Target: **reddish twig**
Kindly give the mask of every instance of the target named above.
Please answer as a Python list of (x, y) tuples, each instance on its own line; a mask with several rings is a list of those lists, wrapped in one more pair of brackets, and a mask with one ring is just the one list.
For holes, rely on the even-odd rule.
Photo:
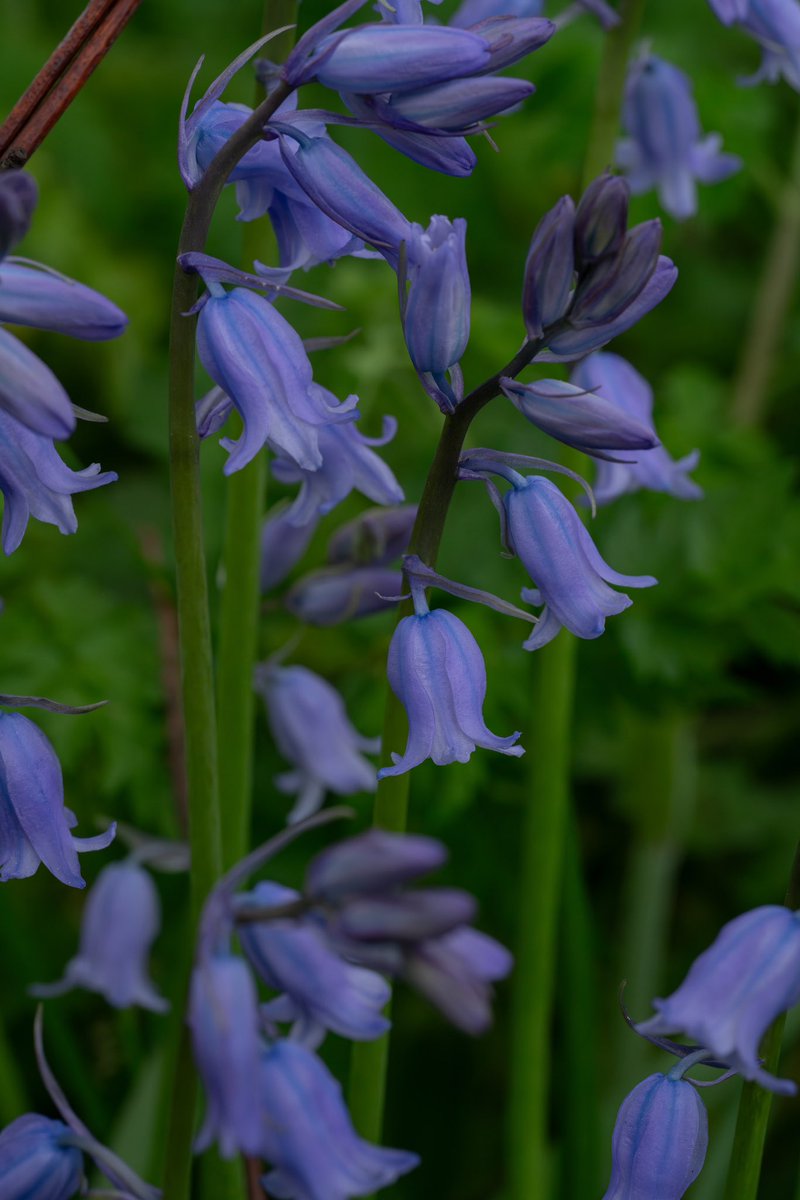
[(89, 4), (20, 99), (0, 129), (0, 168), (20, 167), (28, 160), (69, 106), (107, 53), (138, 7), (142, 0), (90, 0)]

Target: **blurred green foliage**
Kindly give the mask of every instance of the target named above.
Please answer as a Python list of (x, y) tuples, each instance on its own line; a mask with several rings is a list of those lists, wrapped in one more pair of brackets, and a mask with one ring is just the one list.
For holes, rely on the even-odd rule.
[[(599, 513), (592, 531), (615, 568), (660, 578), (598, 641), (581, 645), (574, 749), (579, 826), (589, 892), (598, 1029), (581, 1049), (600, 1067), (604, 1132), (621, 1098), (610, 1048), (618, 1045), (617, 985), (623, 974), (634, 981), (638, 962), (621, 960), (631, 903), (623, 885), (632, 855), (653, 833), (648, 736), (677, 724), (691, 731), (690, 812), (673, 842), (677, 887), (655, 988), (671, 989), (722, 922), (751, 905), (780, 901), (799, 828), (797, 732), (800, 719), (800, 505), (798, 498), (800, 307), (791, 309), (760, 428), (736, 429), (730, 417), (731, 390), (800, 107), (787, 87), (740, 90), (734, 79), (753, 70), (758, 51), (695, 0), (650, 5), (644, 28), (654, 50), (691, 73), (705, 130), (718, 130), (746, 165), (730, 182), (700, 191), (700, 214), (682, 226), (665, 217), (665, 249), (680, 266), (679, 285), (663, 305), (615, 345), (653, 382), (661, 438), (676, 457), (700, 447), (702, 503), (636, 494)], [(174, 163), (177, 113), (186, 78), (202, 52), (205, 82), (258, 34), (260, 0), (172, 0), (143, 8), (32, 163), (42, 201), (23, 251), (106, 292), (132, 316), (121, 342), (92, 347), (38, 332), (24, 335), (58, 374), (77, 404), (109, 415), (109, 425), (83, 425), (67, 451), (80, 466), (97, 459), (120, 474), (118, 485), (76, 498), (81, 530), (73, 539), (33, 522), (21, 549), (1, 566), (4, 689), (80, 703), (109, 698), (107, 709), (81, 718), (37, 716), (58, 749), (82, 833), (110, 815), (167, 836), (180, 832), (170, 771), (166, 696), (174, 680), (166, 432), (167, 322), (170, 280), (184, 197)], [(471, 181), (445, 179), (401, 159), (367, 131), (336, 134), (410, 218), (426, 221), (432, 211), (467, 217), (474, 295), (472, 340), (464, 365), (469, 386), (491, 373), (515, 351), (523, 335), (517, 302), (528, 239), (541, 214), (580, 179), (602, 34), (584, 17), (523, 67), (538, 89), (523, 111), (499, 123)], [(387, 1141), (419, 1150), (424, 1166), (391, 1194), (417, 1200), (491, 1200), (504, 1192), (502, 1109), (506, 1084), (508, 988), (500, 988), (495, 1032), (472, 1044), (406, 992), (396, 1002)], [(320, 380), (341, 394), (360, 393), (366, 431), (378, 431), (383, 413), (397, 414), (401, 430), (386, 455), (412, 499), (418, 497), (437, 435), (440, 415), (422, 393), (404, 354), (393, 280), (382, 263), (351, 261), (313, 272), (303, 284), (343, 303), (344, 314), (284, 306), (304, 336), (361, 331), (355, 341), (314, 359)], [(513, 944), (519, 826), (526, 793), (524, 764), (478, 752), (468, 766), (419, 767), (412, 782), (412, 827), (444, 838), (453, 856), (445, 877), (478, 893), (484, 928)], [(98, 1137), (117, 1139), (140, 1169), (148, 1170), (162, 1026), (152, 1015), (112, 1013), (95, 997), (78, 993), (48, 1006), (47, 1027), (57, 1073)], [(46, 1105), (31, 1059), (28, 984), (57, 977), (76, 944), (83, 899), (43, 873), (3, 887), (0, 944), (5, 966), (3, 1018), (33, 1105)], [(347, 628), (305, 632), (293, 654), (340, 686), (354, 722), (365, 734), (379, 731), (390, 620), (379, 616)], [(488, 725), (502, 734), (521, 726), (529, 753), (536, 754), (537, 713), (529, 710), (531, 662), (520, 651), (523, 628), (483, 609), (458, 606), (485, 650), (489, 676)], [(501, 558), (496, 519), (481, 489), (462, 488), (450, 514), (440, 570), (513, 599), (525, 581), (518, 563)], [(9, 109), (79, 9), (60, 0), (2, 0), (1, 101)], [(796, 1170), (796, 1102), (781, 1102), (765, 1168), (763, 1196), (788, 1196)], [(503, 400), (495, 402), (472, 430), (473, 443), (547, 454), (546, 444)], [(270, 784), (281, 763), (261, 723), (256, 768), (256, 838), (267, 836), (283, 821), (287, 805)], [(167, 925), (155, 952), (154, 975), (174, 998), (180, 949), (169, 919), (184, 910), (183, 882), (160, 879)], [(223, 452), (203, 449), (210, 570), (216, 575), (224, 513)], [(721, 1198), (730, 1103), (719, 1091), (708, 1169), (691, 1194), (705, 1200)], [(232, 195), (225, 195), (208, 249), (235, 262), (241, 253)], [(296, 635), (295, 623), (271, 596), (264, 604), (263, 650), (270, 653)], [(321, 561), (328, 533), (363, 506), (353, 497), (324, 522), (304, 566)], [(569, 996), (560, 996), (555, 1055), (569, 1037)], [(288, 853), (280, 868), (289, 883), (300, 874), (306, 846)], [(635, 219), (661, 215), (652, 194), (634, 202)], [(323, 0), (305, 0), (304, 24), (325, 10)], [(800, 1077), (800, 1055), (792, 1042), (785, 1071)], [(251, 81), (243, 77), (229, 98), (249, 100)], [(334, 1043), (330, 1061), (344, 1069), (345, 1050)], [(83, 860), (91, 880), (105, 855)], [(552, 1125), (556, 1147), (563, 1122), (556, 1107)], [(369, 798), (355, 802), (366, 821)]]

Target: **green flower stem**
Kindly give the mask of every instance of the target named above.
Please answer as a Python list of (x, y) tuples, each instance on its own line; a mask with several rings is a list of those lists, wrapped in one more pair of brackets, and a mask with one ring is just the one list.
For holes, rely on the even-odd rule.
[[(662, 968), (676, 880), (684, 839), (693, 814), (696, 784), (696, 751), (692, 727), (683, 716), (675, 715), (632, 719), (627, 732), (620, 790), (623, 807), (634, 826), (622, 898), (623, 911), (619, 978), (628, 980), (624, 999), (627, 1008), (638, 1018), (646, 1016), (654, 996), (660, 994)], [(613, 1058), (618, 1070), (612, 1094), (619, 1097), (627, 1093), (641, 1077), (649, 1052), (648, 1044), (633, 1036), (622, 1019), (616, 1021), (617, 1037)]]
[[(223, 554), (223, 586), (221, 599), (217, 664), (217, 738), (221, 750), (219, 762), (219, 791), (221, 803), (223, 865), (226, 870), (248, 851), (252, 806), (252, 770), (255, 717), (255, 697), (251, 680), (258, 647), (260, 533), (265, 501), (267, 469), (266, 455), (262, 453), (228, 479), (226, 521)], [(290, 27), (268, 45), (271, 59), (283, 62), (293, 47), (298, 0), (266, 0), (262, 31)], [(254, 259), (269, 262), (276, 243), (269, 221), (262, 219), (245, 225), (243, 240), (243, 266), (251, 270)], [(254, 104), (259, 105), (266, 98), (263, 87), (257, 83)]]
[(513, 993), (509, 1163), (511, 1200), (550, 1200), (553, 1194), (548, 1144), (551, 1030), (565, 847), (569, 818), (572, 711), (577, 643), (565, 630), (552, 642), (537, 652), (532, 665), (531, 728), (527, 745), (529, 769), (526, 804), (521, 835), (521, 879)]
[(767, 251), (756, 295), (749, 327), (744, 342), (733, 393), (732, 416), (736, 423), (745, 426), (754, 426), (759, 422), (767, 405), (769, 384), (781, 344), (800, 266), (800, 120), (798, 123), (788, 176), (778, 201), (778, 217)]
[[(435, 566), (449, 508), (458, 478), (458, 462), (470, 425), (481, 409), (500, 393), (499, 380), (501, 376), (515, 377), (530, 362), (541, 347), (539, 341), (530, 341), (498, 372), (473, 390), (445, 420), (433, 461), (426, 480), (408, 552), (417, 555), (429, 566)], [(379, 1141), (382, 1133), (389, 1046), (389, 1034), (374, 1041), (354, 1044), (351, 1054), (348, 1087), (348, 1102), (354, 1125), (361, 1135), (373, 1141)], [(394, 832), (404, 832), (407, 826), (410, 777), (408, 773), (379, 782), (373, 810), (373, 825)], [(407, 727), (405, 710), (392, 691), (387, 689), (382, 745), (387, 762), (389, 751), (405, 746)], [(409, 600), (399, 606), (399, 620), (414, 611)]]
[[(199, 449), (194, 410), (194, 368), (195, 318), (184, 315), (193, 307), (197, 292), (197, 280), (176, 266), (172, 301), (170, 343), (170, 466), (177, 589), (191, 855), (191, 922), (186, 938), (191, 943), (204, 900), (222, 870), (213, 667), (199, 477)], [(203, 251), (214, 210), (229, 172), (243, 154), (260, 139), (262, 127), (290, 91), (282, 84), (229, 139), (189, 197), (178, 252)], [(196, 1099), (196, 1076), (184, 1035), (171, 1081), (172, 1095), (164, 1183), (164, 1200), (188, 1200), (190, 1190), (192, 1139)]]
[[(725, 1194), (726, 1200), (756, 1200), (767, 1128), (773, 1095), (753, 1082), (744, 1082), (742, 1090)], [(766, 1070), (771, 1073), (777, 1073), (785, 1018), (785, 1013), (774, 1022), (764, 1039), (761, 1050)], [(800, 845), (797, 846), (785, 900), (786, 906), (796, 911), (800, 906)]]
[(613, 164), (615, 147), (619, 132), (620, 115), (628, 63), (632, 48), (641, 26), (646, 0), (621, 0), (618, 9), (620, 23), (606, 34), (597, 85), (594, 112), (584, 164), (583, 181), (584, 187)]

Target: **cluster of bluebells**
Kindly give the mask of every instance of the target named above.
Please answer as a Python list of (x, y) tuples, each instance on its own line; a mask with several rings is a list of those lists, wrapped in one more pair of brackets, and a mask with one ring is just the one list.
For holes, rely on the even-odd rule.
[[(224, 878), (206, 902), (191, 989), (189, 1016), (197, 1063), (206, 1093), (205, 1119), (195, 1147), (201, 1151), (216, 1142), (223, 1158), (241, 1152), (266, 1160), (272, 1168), (263, 1180), (267, 1193), (289, 1197), (331, 1196), (343, 1200), (387, 1186), (418, 1164), (415, 1153), (373, 1146), (355, 1133), (338, 1084), (315, 1052), (329, 1032), (358, 1041), (380, 1038), (390, 1025), (383, 1012), (390, 993), (387, 978), (404, 980), (429, 999), (457, 1026), (470, 1034), (482, 1033), (490, 1023), (492, 983), (508, 975), (512, 957), (498, 942), (470, 926), (477, 906), (470, 895), (454, 888), (408, 888), (447, 859), (445, 848), (434, 839), (372, 830), (328, 848), (309, 862), (301, 892), (268, 880), (246, 893), (237, 891), (248, 875), (286, 841), (284, 834), (251, 855)], [(245, 957), (233, 954), (230, 937), (235, 928)], [(273, 994), (260, 1002), (256, 978)]]
[[(707, 1115), (697, 1089), (737, 1074), (777, 1094), (794, 1095), (798, 1087), (790, 1080), (777, 1078), (768, 1072), (759, 1056), (760, 1041), (775, 1019), (800, 1001), (800, 913), (773, 904), (748, 911), (725, 925), (711, 946), (696, 959), (680, 987), (668, 998), (655, 1000), (656, 1015), (633, 1026), (636, 1032), (680, 1059), (667, 1074), (653, 1074), (637, 1086), (623, 1102), (617, 1118), (612, 1147), (612, 1176), (603, 1200), (640, 1196), (653, 1200), (679, 1200), (703, 1168), (708, 1142)], [(687, 1072), (699, 1064), (724, 1071), (717, 1080), (699, 1083), (688, 1078)], [(668, 1040), (667, 1034), (690, 1038), (690, 1046)]]

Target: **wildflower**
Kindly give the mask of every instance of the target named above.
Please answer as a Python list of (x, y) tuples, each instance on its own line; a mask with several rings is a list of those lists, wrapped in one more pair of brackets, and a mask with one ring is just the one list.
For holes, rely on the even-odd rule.
[(35, 724), (19, 713), (1, 713), (0, 718), (0, 881), (32, 876), (42, 862), (60, 882), (82, 889), (85, 885), (78, 862), (78, 853), (105, 849), (115, 836), (115, 824), (104, 834), (88, 838), (77, 838), (68, 831), (76, 824), (76, 818), (64, 805), (63, 782), (59, 761), (49, 741)]
[(590, 455), (606, 450), (633, 449), (648, 449), (656, 444), (657, 440), (650, 426), (591, 389), (557, 380), (542, 380), (526, 385), (505, 377), (499, 382), (503, 392), (530, 422), (551, 436)]
[(640, 1197), (649, 1200), (679, 1200), (702, 1170), (708, 1142), (706, 1109), (694, 1086), (685, 1079), (657, 1073), (642, 1081), (623, 1102), (618, 1114), (613, 1136), (611, 1181), (602, 1200), (633, 1200)]
[(102, 341), (118, 337), (127, 326), (127, 318), (116, 305), (91, 288), (38, 264), (25, 265), (7, 260), (0, 265), (0, 321), (58, 332), (83, 340)]
[(328, 789), (342, 796), (376, 789), (375, 769), (359, 752), (377, 750), (376, 740), (362, 737), (349, 721), (343, 702), (337, 691), (322, 677), (302, 666), (282, 667), (268, 662), (256, 670), (256, 688), (264, 698), (271, 730), (279, 750), (293, 765), (295, 769), (275, 779), (280, 791), (296, 796), (296, 801), (288, 819), (290, 823), (301, 820), (318, 810)]
[(762, 63), (760, 69), (752, 76), (739, 82), (747, 86), (765, 81), (775, 84), (782, 76), (794, 90), (800, 90), (800, 4), (795, 0), (710, 0), (711, 7), (725, 25), (737, 24), (762, 47)]
[(378, 566), (356, 566), (340, 565), (313, 571), (299, 579), (290, 589), (285, 598), (286, 608), (301, 621), (314, 626), (331, 626), (393, 608), (402, 589), (402, 576), (399, 570)]
[(651, 55), (634, 62), (627, 81), (623, 117), (624, 127), (629, 136), (618, 145), (617, 160), (627, 173), (633, 193), (642, 193), (655, 186), (664, 209), (678, 219), (685, 219), (697, 211), (696, 180), (710, 184), (726, 179), (740, 168), (742, 162), (737, 156), (720, 153), (721, 137), (716, 134), (702, 137), (696, 106), (688, 76), (670, 63)]
[[(281, 483), (302, 485), (298, 496), (289, 509), (286, 518), (288, 522), (303, 526), (330, 512), (355, 489), (377, 504), (399, 504), (404, 498), (404, 493), (392, 471), (370, 447), (384, 445), (394, 437), (397, 422), (388, 417), (381, 436), (374, 438), (367, 437), (358, 430), (355, 421), (324, 426), (318, 430), (318, 445), (322, 460), (321, 466), (313, 471), (303, 469), (290, 459), (279, 457), (273, 458), (271, 471)], [(331, 392), (312, 384), (310, 393), (319, 399), (321, 407), (334, 412), (338, 401)], [(350, 397), (348, 404), (357, 403), (357, 397)]]
[[(268, 920), (240, 923), (237, 931), (244, 951), (256, 972), (269, 986), (282, 994), (263, 1007), (262, 1012), (271, 1021), (296, 1023), (292, 1033), (293, 1041), (301, 1035), (305, 1045), (317, 1045), (327, 1029), (353, 1040), (372, 1040), (386, 1031), (391, 1023), (380, 1013), (390, 997), (390, 988), (383, 978), (372, 971), (346, 963), (330, 946), (323, 930), (316, 922), (276, 918)], [(239, 897), (238, 904), (246, 906), (250, 902), (268, 907), (288, 904), (301, 898), (300, 893), (271, 882), (258, 883), (253, 892)]]
[(62, 981), (49, 985), (40, 985), (32, 989), (32, 994), (42, 997), (61, 995), (75, 987), (83, 987), (103, 995), (111, 1006), (122, 1008), (139, 1005), (157, 1012), (165, 1012), (170, 1005), (157, 992), (147, 974), (147, 962), (151, 946), (160, 929), (160, 909), (157, 891), (149, 873), (132, 860), (109, 865), (101, 871), (89, 893), (83, 917), (79, 954), (68, 963)]
[(340, 1086), (322, 1062), (308, 1048), (290, 1041), (277, 1041), (262, 1053), (259, 1066), (261, 1081), (262, 1140), (259, 1152), (274, 1168), (264, 1177), (264, 1187), (269, 1194), (293, 1200), (304, 1200), (312, 1196), (321, 1200), (347, 1200), (351, 1197), (367, 1195), (391, 1184), (418, 1164), (418, 1155), (404, 1151), (374, 1146), (358, 1136), (353, 1127), (343, 1099)]
[(430, 757), (437, 765), (468, 761), (477, 745), (516, 757), (525, 751), (518, 745), (519, 731), (503, 738), (492, 734), (484, 722), (482, 709), (486, 691), (486, 671), (480, 648), (468, 629), (456, 616), (444, 609), (429, 611), (423, 588), (414, 587), (415, 613), (399, 621), (391, 642), (387, 667), (390, 686), (407, 711), (409, 727), (407, 746), (402, 756), (392, 751), (392, 766), (380, 768), (378, 778), (400, 775)]
[(64, 463), (56, 450), (52, 438), (33, 430), (0, 408), (0, 488), (4, 496), (2, 540), (4, 552), (10, 554), (19, 547), (31, 515), (44, 522), (56, 525), (63, 534), (75, 533), (78, 526), (71, 499), (73, 494), (103, 486), (118, 479), (115, 472), (101, 472), (99, 464), (93, 464), (80, 471), (73, 471)]
[(284, 501), (273, 508), (262, 524), (260, 558), (260, 589), (263, 594), (278, 586), (303, 557), (317, 527), (317, 516), (304, 525), (300, 525), (289, 519), (289, 503)]
[(464, 0), (449, 23), (457, 27), (468, 28), (490, 19), (504, 16), (520, 18), (539, 17), (543, 8), (543, 0)]
[(329, 540), (327, 554), (330, 563), (360, 563), (382, 566), (392, 562), (407, 549), (417, 514), (417, 505), (405, 505), (369, 509), (339, 528)]
[(81, 1190), (84, 1178), (83, 1155), (75, 1145), (71, 1144), (72, 1132), (63, 1122), (46, 1118), (37, 1114), (27, 1114), (11, 1122), (0, 1134), (0, 1190), (5, 1200), (69, 1200)]
[(540, 338), (545, 328), (554, 325), (567, 311), (571, 298), (575, 270), (573, 246), (575, 231), (575, 206), (570, 196), (564, 196), (542, 219), (535, 229), (526, 261), (522, 304), (526, 328), (530, 338)]
[(660, 220), (652, 220), (636, 226), (625, 235), (616, 254), (603, 256), (599, 261), (588, 266), (579, 279), (569, 314), (570, 324), (575, 327), (592, 326), (612, 321), (626, 310), (643, 290), (658, 264), (662, 232)]
[[(643, 488), (654, 491), (668, 493), (681, 499), (699, 499), (703, 494), (702, 489), (688, 476), (700, 460), (696, 450), (676, 462), (662, 445), (655, 445), (649, 449), (640, 450), (635, 456), (615, 455), (615, 461), (598, 461), (593, 491), (598, 504), (608, 503), (623, 494)], [(627, 361), (618, 355), (606, 352), (593, 354), (580, 362), (573, 371), (571, 378), (573, 384), (596, 393), (596, 398), (616, 408), (620, 415), (651, 429), (655, 438), (652, 422), (653, 394), (650, 385)]]
[(6, 170), (0, 176), (0, 259), (4, 258), (16, 244), (22, 240), (28, 231), (38, 199), (38, 189), (34, 178), (22, 170)]
[(191, 1028), (195, 1059), (206, 1093), (206, 1114), (195, 1148), (201, 1152), (217, 1139), (222, 1158), (229, 1158), (240, 1152), (257, 1156), (260, 1152), (262, 1133), (258, 1063), (261, 1051), (257, 995), (253, 980), (244, 962), (230, 953), (203, 951), (192, 973), (188, 1022)]
[(412, 362), (423, 381), (429, 381), (445, 412), (451, 411), (462, 397), (462, 391), (447, 380), (447, 372), (459, 363), (469, 341), (471, 292), (465, 252), (466, 220), (458, 219), (452, 223), (445, 217), (434, 215), (426, 231), (415, 223), (406, 246), (407, 254), (406, 278), (409, 284), (408, 296), (401, 282), (401, 306), (406, 343)]
[(312, 390), (312, 369), (299, 335), (267, 300), (242, 287), (227, 292), (219, 286), (218, 294), (210, 294), (199, 315), (197, 340), (199, 356), (208, 373), (232, 401), (243, 419), (244, 431), (238, 442), (222, 441), (231, 454), (224, 468), (226, 475), (235, 472), (251, 461), (267, 442), (276, 451), (292, 459), (301, 468), (313, 471), (323, 465), (319, 444), (319, 427), (352, 411), (352, 407), (329, 409), (321, 389)]
[(509, 951), (494, 939), (468, 926), (461, 925), (440, 937), (422, 941), (406, 958), (403, 977), (437, 1007), (458, 1028), (473, 1035), (484, 1033), (491, 1023), (492, 983), (506, 977), (512, 969), (513, 959)]
[(616, 254), (622, 246), (627, 227), (630, 187), (627, 181), (621, 177), (605, 173), (589, 184), (582, 196), (575, 214), (575, 239), (576, 257), (581, 265), (591, 263), (608, 255)]
[(696, 959), (680, 987), (670, 997), (653, 1001), (658, 1014), (636, 1026), (637, 1031), (646, 1035), (680, 1032), (707, 1048), (714, 1057), (724, 1061), (743, 1076), (772, 1091), (792, 1095), (798, 1090), (791, 1081), (777, 1079), (764, 1070), (757, 1054), (761, 1038), (777, 1016), (800, 1001), (800, 915), (782, 906), (761, 906), (726, 923), (711, 946)]

